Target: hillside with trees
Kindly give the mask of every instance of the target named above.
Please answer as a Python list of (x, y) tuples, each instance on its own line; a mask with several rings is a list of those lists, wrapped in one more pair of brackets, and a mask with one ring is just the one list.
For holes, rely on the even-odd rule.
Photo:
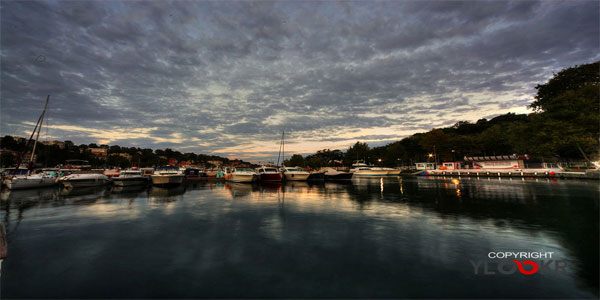
[(388, 166), (411, 165), (415, 162), (433, 160), (436, 153), (438, 162), (462, 159), (465, 155), (476, 156), (481, 155), (528, 154), (536, 161), (554, 162), (585, 161), (589, 159), (598, 159), (600, 130), (600, 61), (595, 63), (567, 68), (554, 75), (549, 81), (536, 87), (537, 93), (534, 100), (529, 107), (534, 111), (528, 115), (510, 113), (489, 119), (481, 119), (474, 123), (461, 121), (448, 128), (435, 128), (427, 132), (414, 134), (401, 140), (384, 146), (371, 148), (365, 143), (357, 142), (345, 151), (324, 149), (304, 158), (297, 154), (285, 161), (286, 165), (318, 167), (326, 165), (335, 165), (336, 161), (341, 161), (348, 167), (354, 160), (363, 159), (369, 163)]
[[(115, 167), (124, 168), (133, 166), (146, 167), (183, 163), (211, 167), (211, 162), (219, 162), (223, 165), (241, 165), (239, 164), (251, 165), (250, 163), (239, 160), (232, 160), (219, 156), (190, 153), (182, 153), (168, 148), (153, 150), (148, 148), (128, 147), (121, 147), (117, 145), (98, 145), (94, 143), (86, 145), (85, 144), (77, 145), (70, 141), (65, 141), (64, 143), (52, 145), (42, 143), (38, 143), (36, 153), (37, 157), (36, 161), (38, 165), (51, 167), (63, 164), (68, 160), (77, 159), (89, 161), (92, 166), (108, 168)], [(3, 168), (13, 166), (17, 163), (15, 154), (20, 153), (26, 148), (26, 139), (16, 139), (11, 136), (5, 136), (0, 139), (0, 144), (3, 150), (0, 161)], [(90, 149), (104, 149), (106, 155), (102, 156), (95, 155)]]

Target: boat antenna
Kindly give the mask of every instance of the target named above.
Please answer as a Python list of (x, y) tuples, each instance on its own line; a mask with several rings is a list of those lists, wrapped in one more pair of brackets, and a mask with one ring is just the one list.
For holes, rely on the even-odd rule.
[(25, 154), (30, 145), (34, 135), (40, 126), (44, 116), (48, 103), (50, 95), (48, 95), (45, 104), (44, 109), (38, 120), (30, 137), (27, 142), (24, 150), (20, 154), (18, 162), (13, 172), (13, 175), (16, 175), (23, 160)]

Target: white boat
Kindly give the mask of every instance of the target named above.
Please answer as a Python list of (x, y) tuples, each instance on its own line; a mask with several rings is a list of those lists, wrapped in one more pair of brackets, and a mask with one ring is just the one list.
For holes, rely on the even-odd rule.
[(39, 173), (41, 174), (25, 175), (19, 175), (8, 178), (4, 180), (4, 184), (10, 189), (24, 189), (45, 187), (52, 186), (56, 184), (56, 176), (45, 173)]
[(390, 176), (400, 176), (401, 170), (392, 168), (383, 168), (381, 169), (387, 170), (387, 175)]
[(282, 174), (274, 167), (260, 166), (262, 167), (257, 168), (256, 171), (259, 177), (259, 181), (264, 182), (270, 181), (271, 182), (281, 182), (282, 180)]
[(72, 174), (58, 178), (57, 182), (63, 185), (64, 187), (69, 188), (90, 187), (106, 185), (110, 182), (108, 177), (104, 174), (90, 173), (85, 174)]
[(367, 165), (364, 161), (357, 161), (352, 165), (353, 169), (350, 169), (350, 173), (351, 172), (356, 176), (387, 176), (389, 171), (387, 168), (375, 167)]
[(283, 166), (280, 170), (283, 175), (283, 179), (287, 181), (306, 181), (307, 179), (310, 175), (310, 173), (304, 170), (299, 167), (287, 167)]
[[(20, 154), (18, 163), (17, 164), (18, 167), (11, 173), (1, 182), (10, 189), (17, 189), (40, 188), (54, 185), (56, 182), (56, 177), (51, 175), (50, 173), (31, 174), (34, 165), (34, 161), (37, 144), (47, 108), (50, 95), (48, 95), (42, 112), (27, 143), (24, 151)], [(16, 175), (23, 162), (23, 157), (28, 149), (31, 142), (36, 132), (37, 130), (37, 135), (35, 139), (29, 160), (28, 172), (24, 175)]]
[(153, 175), (151, 175), (152, 184), (158, 186), (176, 186), (182, 184), (185, 177), (185, 175), (181, 172), (179, 168), (175, 167), (167, 166), (159, 167), (155, 170)]
[(142, 171), (138, 170), (124, 170), (126, 171), (121, 171), (118, 177), (113, 177), (112, 180), (115, 186), (124, 186), (145, 185), (148, 183), (148, 178), (142, 175)]
[(258, 175), (254, 170), (247, 168), (241, 168), (237, 169), (237, 168), (232, 170), (232, 172), (224, 176), (224, 177), (227, 181), (243, 183), (247, 183), (254, 182), (258, 180)]
[(320, 170), (324, 172), (324, 179), (327, 180), (351, 180), (353, 173), (351, 172), (345, 172), (339, 171), (333, 168), (327, 167)]

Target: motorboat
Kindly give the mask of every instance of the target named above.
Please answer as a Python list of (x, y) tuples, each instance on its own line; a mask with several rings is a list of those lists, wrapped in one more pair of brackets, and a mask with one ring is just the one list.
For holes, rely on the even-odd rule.
[(253, 170), (249, 168), (238, 168), (234, 169), (229, 173), (224, 176), (225, 180), (233, 182), (246, 183), (254, 182), (258, 180), (258, 174)]
[(349, 170), (356, 176), (387, 176), (389, 171), (387, 168), (376, 167), (367, 165), (364, 161), (356, 161), (352, 166), (353, 168)]
[(152, 184), (158, 186), (176, 186), (182, 184), (183, 180), (184, 180), (185, 176), (177, 167), (167, 166), (162, 166), (164, 167), (159, 167), (155, 170), (153, 175), (151, 176)]
[(311, 171), (309, 176), (307, 179), (307, 181), (324, 181), (325, 179), (325, 174), (323, 171), (319, 170), (317, 171)]
[(283, 179), (287, 181), (306, 181), (307, 179), (310, 175), (310, 173), (304, 170), (299, 167), (287, 167), (283, 166), (280, 170), (283, 175)]
[(400, 176), (400, 175), (402, 171), (398, 169), (390, 168), (383, 168), (381, 169), (387, 170), (387, 175), (390, 176)]
[(186, 168), (183, 172), (187, 180), (199, 180), (206, 179), (207, 177), (207, 173), (196, 168)]
[(55, 181), (67, 188), (90, 187), (100, 186), (105, 185), (109, 183), (109, 179), (105, 174), (89, 173), (82, 174), (80, 173), (71, 174), (66, 176), (60, 177)]
[(269, 181), (270, 182), (281, 182), (283, 177), (281, 173), (274, 167), (261, 166), (255, 170), (259, 177), (259, 181), (265, 182)]
[(345, 172), (339, 171), (333, 168), (325, 168), (321, 170), (324, 171), (325, 180), (351, 180), (354, 174), (351, 172)]
[(123, 187), (121, 186), (125, 186), (146, 185), (148, 182), (148, 178), (142, 174), (142, 170), (125, 170), (121, 171), (118, 177), (112, 177), (113, 185)]

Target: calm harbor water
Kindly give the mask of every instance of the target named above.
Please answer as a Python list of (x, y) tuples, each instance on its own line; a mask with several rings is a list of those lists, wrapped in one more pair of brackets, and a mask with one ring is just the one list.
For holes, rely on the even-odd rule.
[[(54, 189), (1, 192), (2, 218), (7, 227), (8, 257), (2, 264), (0, 293), (2, 298), (436, 298), (598, 298), (599, 186), (597, 181), (563, 181), (507, 179), (405, 178), (360, 178), (348, 183), (295, 183), (264, 185), (203, 183), (167, 189), (153, 187), (125, 190), (102, 188), (66, 190)], [(566, 264), (567, 268), (531, 275), (498, 273), (497, 262), (488, 259), (488, 253), (501, 251), (555, 252), (552, 257)], [(481, 268), (476, 275), (472, 262), (489, 262), (487, 276)]]

